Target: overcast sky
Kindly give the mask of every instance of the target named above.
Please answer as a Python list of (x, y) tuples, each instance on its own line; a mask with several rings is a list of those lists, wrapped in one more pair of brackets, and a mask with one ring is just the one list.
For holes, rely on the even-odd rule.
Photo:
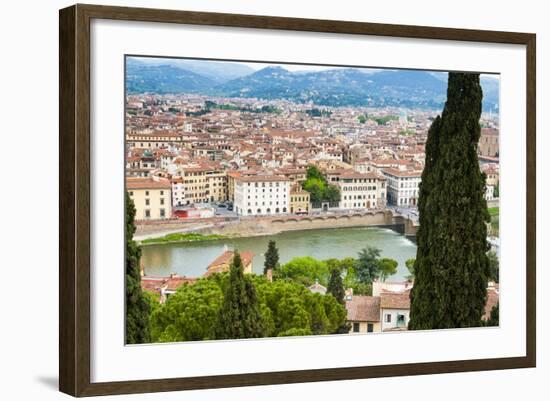
[[(223, 62), (229, 62), (235, 64), (242, 64), (247, 66), (255, 70), (259, 70), (269, 66), (279, 66), (289, 71), (317, 71), (334, 69), (339, 68), (350, 68), (348, 67), (320, 66), (313, 65), (274, 63), (246, 62), (228, 61), (220, 61)], [(135, 57), (133, 58), (150, 63), (157, 63), (162, 62), (163, 58)], [(382, 70), (384, 68), (360, 68), (366, 72), (374, 72)], [(494, 74), (481, 74), (482, 77), (492, 77), (498, 79), (500, 75)], [(164, 58), (164, 60), (170, 60), (170, 58)], [(193, 60), (200, 61), (198, 59), (189, 59)], [(216, 62), (214, 61), (208, 61), (211, 62)]]

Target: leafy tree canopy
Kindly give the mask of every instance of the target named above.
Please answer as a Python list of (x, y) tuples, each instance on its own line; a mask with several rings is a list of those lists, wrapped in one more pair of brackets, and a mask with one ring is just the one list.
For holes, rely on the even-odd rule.
[[(347, 313), (344, 307), (330, 295), (314, 294), (301, 284), (283, 280), (268, 282), (264, 276), (247, 275), (256, 292), (264, 331), (262, 335), (266, 337), (312, 335), (310, 334), (331, 334), (340, 332), (345, 325)], [(195, 284), (183, 286), (153, 313), (152, 324), (153, 340), (166, 342), (217, 339), (217, 320), (224, 301), (224, 293), (229, 285), (229, 273), (222, 273), (198, 280)]]
[(355, 266), (355, 270), (357, 279), (360, 283), (371, 283), (380, 276), (380, 265), (378, 260), (381, 254), (381, 250), (372, 246), (368, 246), (359, 252), (357, 261)]
[(396, 273), (397, 272), (398, 262), (395, 260), (388, 258), (383, 258), (379, 260), (379, 267), (380, 277), (382, 281), (384, 281), (390, 276)]

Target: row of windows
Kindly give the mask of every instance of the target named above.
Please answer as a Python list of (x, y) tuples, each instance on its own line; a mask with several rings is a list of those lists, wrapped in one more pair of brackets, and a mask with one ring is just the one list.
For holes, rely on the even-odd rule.
[[(403, 314), (397, 314), (397, 318), (396, 320), (397, 326), (404, 325), (405, 325), (406, 321), (406, 316)], [(388, 313), (386, 315), (385, 313), (384, 319), (385, 323), (391, 323), (392, 321), (392, 315)]]
[(371, 183), (376, 182), (376, 179), (343, 179), (343, 182), (350, 183)]
[(309, 201), (309, 198), (305, 196), (294, 196), (296, 197), (291, 196), (291, 202), (305, 202)]
[[(274, 192), (272, 188), (269, 188), (269, 193), (275, 192), (277, 193), (281, 192), (285, 193), (288, 192), (283, 189), (282, 191), (279, 191), (279, 188), (275, 188), (275, 190)], [(248, 191), (246, 192), (253, 193), (259, 193), (259, 191), (257, 190), (255, 191)], [(263, 187), (261, 193), (265, 193), (266, 191), (265, 187), (264, 189)]]
[[(353, 325), (353, 332), (357, 333), (360, 332), (360, 323), (356, 322), (354, 322)], [(371, 323), (367, 323), (367, 332), (369, 332), (369, 333), (374, 331), (374, 325)]]
[(343, 208), (367, 208), (376, 207), (376, 202), (372, 202), (372, 203), (369, 201), (365, 202), (358, 202), (350, 203), (352, 202), (346, 203), (348, 202), (343, 203)]
[[(261, 187), (266, 187), (266, 183), (264, 182), (262, 182), (261, 185)], [(269, 182), (269, 187), (273, 187), (274, 185), (273, 185), (274, 183), (273, 182)], [(255, 184), (254, 187), (258, 187), (260, 186), (258, 182), (253, 183)], [(275, 182), (275, 185), (277, 187), (279, 187), (280, 182)], [(247, 185), (248, 186), (250, 187), (252, 183), (248, 182)]]
[[(147, 198), (145, 200), (145, 205), (148, 206), (150, 205), (150, 200), (151, 199)], [(160, 198), (160, 205), (164, 205), (165, 204), (165, 200), (164, 198)]]
[[(145, 191), (145, 196), (149, 196), (150, 194), (150, 192), (149, 191)], [(129, 191), (129, 195), (132, 196), (134, 195), (134, 191)], [(164, 196), (164, 192), (162, 189), (160, 192), (161, 197), (163, 194)]]
[[(149, 209), (145, 209), (145, 216), (146, 218), (150, 218), (151, 216), (151, 211)], [(159, 213), (161, 218), (167, 217), (166, 216), (166, 214), (165, 209), (160, 209), (160, 213)]]
[[(270, 207), (271, 205), (272, 207), (273, 203), (271, 200), (269, 203)], [(261, 206), (265, 206), (265, 202), (261, 202)], [(275, 205), (279, 205), (279, 201), (277, 201), (276, 200)], [(258, 202), (256, 202), (255, 201), (254, 206), (258, 206)], [(251, 202), (248, 202), (247, 206), (251, 206)]]
[(376, 199), (376, 195), (372, 195), (368, 194), (370, 195), (354, 195), (353, 198), (350, 194), (350, 196), (344, 195), (343, 198), (345, 200), (351, 200), (372, 199)]
[(358, 187), (350, 186), (345, 186), (341, 188), (344, 191), (374, 191), (378, 188), (375, 186)]

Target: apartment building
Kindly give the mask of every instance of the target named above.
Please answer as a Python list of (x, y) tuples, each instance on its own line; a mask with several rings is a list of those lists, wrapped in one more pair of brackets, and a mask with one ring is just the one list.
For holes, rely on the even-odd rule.
[(290, 194), (290, 201), (289, 205), (290, 209), (290, 213), (309, 213), (311, 208), (310, 199), (310, 193), (302, 189), (300, 184), (294, 184), (291, 189)]
[(383, 176), (373, 172), (369, 173), (361, 173), (350, 170), (341, 173), (337, 182), (341, 193), (340, 206), (341, 209), (372, 209), (385, 207), (386, 195), (386, 180)]
[(148, 177), (126, 177), (126, 188), (130, 197), (133, 201), (136, 209), (136, 213), (135, 220), (161, 219), (170, 218), (172, 214), (172, 209), (171, 192), (172, 186), (170, 181), (166, 179), (153, 176)]
[(183, 203), (185, 205), (199, 203), (222, 202), (228, 200), (227, 179), (225, 171), (221, 168), (210, 166), (200, 166), (198, 167), (181, 167), (180, 172), (183, 182), (183, 191), (185, 195)]
[(251, 216), (281, 214), (288, 213), (290, 209), (290, 187), (291, 181), (287, 178), (275, 175), (256, 175), (248, 176), (234, 177), (234, 209), (239, 215), (246, 216)]
[(416, 207), (418, 202), (419, 192), (419, 185), (421, 181), (421, 177), (422, 171), (416, 170), (409, 170), (392, 168), (383, 169), (383, 173), (387, 180), (387, 199), (389, 204), (405, 207)]
[(166, 148), (171, 144), (182, 143), (182, 135), (176, 132), (154, 131), (149, 132), (131, 132), (126, 134), (126, 140), (127, 146), (131, 149), (135, 148), (148, 149), (155, 149)]

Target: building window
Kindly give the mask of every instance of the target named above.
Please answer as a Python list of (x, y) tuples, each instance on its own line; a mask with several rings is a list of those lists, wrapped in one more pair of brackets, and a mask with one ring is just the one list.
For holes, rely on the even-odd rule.
[(149, 196), (149, 191), (145, 191), (145, 195), (148, 196)]
[(360, 332), (360, 324), (358, 323), (353, 323), (353, 332), (357, 333)]
[(368, 323), (367, 326), (367, 332), (369, 332), (369, 333), (374, 331), (374, 327), (372, 323)]
[(401, 314), (398, 314), (397, 317), (397, 326), (400, 327), (405, 327), (405, 315)]
[(160, 200), (160, 204), (163, 205), (164, 205), (164, 198), (161, 198)]
[(129, 194), (131, 196), (133, 196), (133, 191), (130, 191)]
[(148, 206), (150, 205), (150, 200), (149, 199), (145, 199), (145, 205)]
[(164, 191), (162, 189), (160, 192), (160, 195), (164, 195)]
[(145, 216), (146, 218), (150, 218), (150, 210), (146, 209), (148, 210), (145, 210)]
[(387, 323), (391, 323), (391, 314), (386, 314), (385, 317), (385, 322)]
[(160, 209), (160, 217), (163, 218), (165, 217), (165, 209)]

